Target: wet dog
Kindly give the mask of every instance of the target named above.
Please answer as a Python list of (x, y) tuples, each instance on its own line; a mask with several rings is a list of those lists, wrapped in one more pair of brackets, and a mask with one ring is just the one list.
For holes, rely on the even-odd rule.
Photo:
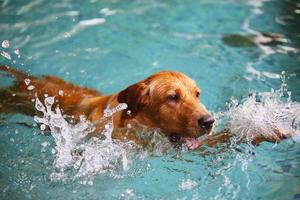
[[(136, 83), (117, 93), (110, 95), (104, 95), (95, 90), (81, 87), (66, 82), (60, 78), (48, 76), (36, 77), (7, 66), (1, 66), (0, 71), (9, 76), (13, 76), (16, 81), (12, 86), (1, 90), (0, 111), (9, 113), (16, 112), (32, 115), (38, 114), (32, 101), (36, 97), (43, 101), (45, 95), (50, 96), (54, 96), (56, 100), (55, 104), (58, 104), (63, 114), (78, 120), (83, 114), (90, 121), (96, 125), (104, 113), (104, 109), (109, 105), (113, 107), (121, 103), (126, 103), (128, 107), (121, 112), (117, 113), (113, 116), (115, 130), (127, 128), (129, 125), (133, 130), (150, 129), (158, 129), (165, 134), (174, 142), (185, 143), (189, 149), (194, 149), (203, 144), (207, 144), (212, 146), (220, 142), (225, 142), (229, 140), (229, 135), (226, 131), (216, 136), (212, 136), (201, 142), (197, 138), (200, 136), (209, 134), (212, 130), (215, 120), (200, 101), (201, 91), (194, 80), (182, 73), (173, 71), (164, 71), (156, 73), (141, 81)], [(119, 131), (112, 135), (114, 139), (123, 139), (136, 141), (137, 139), (134, 133), (131, 133)], [(268, 139), (264, 138), (254, 138), (252, 143), (258, 143)], [(94, 136), (101, 133), (101, 127), (96, 127), (96, 131), (92, 134)]]
[[(127, 103), (128, 109), (114, 115), (114, 128), (123, 128), (129, 125), (136, 129), (141, 127), (156, 128), (174, 140), (187, 142), (192, 147), (198, 146), (196, 138), (202, 135), (210, 133), (214, 123), (214, 119), (199, 99), (201, 92), (195, 81), (182, 73), (173, 71), (163, 71), (155, 74), (139, 82), (132, 85), (118, 93), (110, 95), (103, 95), (97, 91), (77, 86), (66, 82), (60, 78), (45, 76), (38, 78), (9, 67), (2, 66), (0, 70), (5, 71), (15, 77), (17, 81), (15, 84), (1, 93), (2, 99), (2, 111), (11, 112), (21, 112), (30, 115), (34, 115), (37, 113), (31, 100), (37, 97), (42, 101), (45, 97), (45, 93), (49, 96), (55, 96), (56, 102), (64, 114), (72, 116), (77, 119), (82, 115), (86, 116), (88, 120), (96, 124), (99, 119), (103, 116), (103, 111), (108, 105), (115, 106), (121, 103)], [(119, 133), (116, 137), (123, 137)]]

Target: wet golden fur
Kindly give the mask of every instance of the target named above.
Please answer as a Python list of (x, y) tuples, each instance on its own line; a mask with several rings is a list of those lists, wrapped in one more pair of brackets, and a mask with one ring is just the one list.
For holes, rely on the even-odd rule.
[[(173, 71), (165, 71), (159, 72), (143, 80), (128, 87), (120, 92), (110, 95), (103, 95), (95, 90), (81, 87), (66, 82), (60, 78), (48, 76), (36, 77), (6, 66), (1, 66), (0, 69), (6, 76), (13, 76), (16, 80), (15, 84), (9, 88), (0, 89), (0, 112), (12, 113), (13, 112), (23, 113), (31, 116), (38, 114), (35, 108), (32, 100), (38, 97), (42, 102), (46, 95), (55, 97), (56, 101), (63, 113), (77, 119), (82, 115), (84, 115), (97, 126), (99, 120), (103, 115), (103, 111), (108, 105), (115, 106), (122, 102), (128, 104), (128, 109), (114, 115), (114, 129), (126, 128), (129, 124), (138, 130), (142, 128), (153, 129), (151, 128), (159, 129), (168, 136), (185, 137), (193, 137), (195, 138), (210, 132), (212, 128), (206, 129), (202, 128), (198, 123), (198, 119), (209, 114), (203, 104), (198, 100), (201, 93), (200, 89), (192, 79), (182, 73)], [(209, 137), (202, 143), (213, 146), (220, 142), (224, 143), (228, 141), (230, 136), (226, 131), (216, 136)], [(136, 136), (132, 133), (117, 132), (113, 137), (119, 139), (137, 140)], [(266, 138), (261, 137), (252, 139), (254, 144), (266, 141), (277, 142), (278, 138)], [(32, 90), (28, 90), (28, 85), (25, 84), (25, 79), (30, 79), (30, 85), (36, 87)], [(97, 127), (93, 135), (99, 134), (102, 127)], [(59, 95), (59, 90), (63, 91), (63, 95)]]
[[(128, 109), (122, 112), (118, 113), (114, 116), (114, 124), (115, 128), (127, 127), (128, 124), (141, 127), (154, 128), (159, 128), (164, 134), (189, 137), (197, 137), (210, 131), (201, 128), (198, 123), (198, 119), (208, 114), (208, 112), (205, 108), (199, 101), (200, 90), (194, 81), (185, 75), (179, 72), (169, 71), (163, 71), (155, 74), (141, 81), (130, 86), (124, 90), (118, 93), (110, 95), (104, 95), (94, 90), (77, 86), (66, 82), (60, 78), (47, 76), (37, 77), (29, 75), (9, 67), (3, 66), (0, 70), (5, 71), (15, 76), (17, 81), (12, 87), (1, 92), (2, 98), (2, 111), (11, 112), (21, 112), (30, 115), (35, 115), (36, 113), (32, 99), (38, 97), (42, 102), (45, 97), (45, 93), (49, 96), (55, 96), (56, 102), (59, 106), (64, 114), (72, 116), (76, 119), (81, 115), (85, 115), (87, 119), (96, 124), (103, 114), (103, 110), (109, 105), (114, 107), (120, 103), (127, 103)], [(28, 90), (28, 85), (25, 84), (25, 78), (30, 80), (29, 85), (35, 86), (33, 90)], [(179, 100), (172, 100), (168, 99), (173, 95), (178, 95)], [(63, 95), (59, 95), (59, 90), (63, 91)]]

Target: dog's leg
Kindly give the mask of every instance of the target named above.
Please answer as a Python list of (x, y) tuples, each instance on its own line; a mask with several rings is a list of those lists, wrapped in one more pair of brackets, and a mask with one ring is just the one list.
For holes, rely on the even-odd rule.
[(28, 96), (21, 94), (15, 93), (15, 92), (8, 89), (0, 89), (0, 113), (20, 113), (33, 116), (32, 115), (36, 114), (36, 112), (34, 106), (33, 107), (34, 103), (29, 99), (28, 100)]
[[(14, 80), (13, 85), (7, 88), (0, 88), (0, 112), (3, 113), (13, 113), (17, 112), (19, 113), (23, 113), (27, 115), (32, 115), (36, 112), (35, 111), (34, 107), (30, 104), (32, 104), (31, 99), (28, 95), (18, 88), (20, 84), (20, 82), (25, 80), (26, 79), (31, 79), (35, 78), (23, 72), (7, 66), (0, 66), (0, 77), (4, 77), (2, 76), (14, 78)], [(26, 83), (23, 84), (26, 85)]]
[(84, 100), (90, 99), (101, 96), (101, 94), (95, 90), (80, 87), (67, 82), (59, 78), (55, 77), (48, 76), (38, 77), (32, 76), (16, 69), (6, 66), (0, 66), (0, 76), (6, 76), (14, 78), (14, 83), (9, 87), (0, 89), (0, 111), (10, 113), (15, 112), (19, 112), (28, 115), (32, 115), (36, 114), (34, 104), (34, 100), (38, 97), (42, 103), (46, 96), (54, 96), (56, 101), (55, 102), (54, 107), (58, 104), (63, 112), (63, 113), (68, 115), (72, 115), (89, 114), (87, 112), (92, 112), (93, 107), (85, 104), (84, 109), (81, 105)]

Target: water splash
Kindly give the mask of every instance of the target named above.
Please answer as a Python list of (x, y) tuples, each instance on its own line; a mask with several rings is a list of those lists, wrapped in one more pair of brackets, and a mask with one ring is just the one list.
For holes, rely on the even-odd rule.
[(182, 190), (190, 190), (198, 186), (198, 183), (196, 181), (189, 179), (183, 179), (179, 185), (179, 189)]
[[(37, 97), (35, 101), (35, 106), (37, 110), (41, 112), (43, 116), (35, 116), (34, 120), (38, 123), (42, 124), (41, 127), (42, 132), (47, 127), (49, 128), (54, 139), (56, 147), (51, 151), (55, 155), (54, 166), (55, 171), (50, 176), (51, 180), (56, 181), (64, 181), (68, 179), (85, 178), (82, 182), (84, 184), (93, 184), (92, 178), (96, 175), (102, 173), (115, 173), (118, 169), (127, 170), (131, 162), (130, 155), (131, 150), (135, 148), (135, 145), (131, 142), (125, 142), (113, 141), (111, 137), (113, 130), (113, 114), (127, 108), (127, 104), (120, 104), (113, 108), (106, 108), (104, 116), (99, 121), (108, 121), (104, 127), (104, 129), (101, 134), (105, 135), (105, 139), (94, 137), (86, 140), (86, 136), (96, 130), (95, 125), (90, 122), (83, 116), (80, 117), (80, 121), (76, 124), (68, 123), (64, 118), (58, 105), (53, 111), (52, 108), (55, 101), (54, 97), (46, 97), (43, 104)], [(68, 177), (71, 173), (72, 177)]]
[[(113, 116), (114, 114), (127, 108), (127, 104), (121, 104), (112, 108), (108, 105), (104, 112), (104, 116), (98, 121), (103, 127), (101, 133), (101, 137), (94, 137), (87, 139), (88, 135), (96, 130), (95, 125), (87, 120), (84, 116), (81, 116), (79, 122), (75, 124), (69, 123), (63, 116), (59, 107), (52, 108), (55, 101), (54, 97), (46, 97), (43, 104), (37, 97), (35, 101), (35, 108), (42, 113), (42, 116), (34, 116), (35, 121), (40, 124), (40, 128), (42, 132), (48, 127), (54, 139), (56, 147), (51, 150), (55, 157), (53, 163), (54, 171), (49, 178), (54, 181), (61, 181), (77, 179), (83, 179), (82, 184), (93, 184), (93, 179), (95, 175), (106, 173), (118, 178), (132, 167), (133, 160), (147, 158), (149, 148), (156, 155), (161, 155), (167, 149), (171, 149), (169, 140), (157, 131), (150, 132), (142, 131), (138, 134), (143, 140), (148, 141), (147, 151), (142, 151), (142, 148), (131, 142), (112, 140), (113, 128)], [(273, 90), (263, 93), (256, 93), (241, 101), (234, 99), (229, 103), (229, 109), (220, 115), (219, 121), (226, 121), (231, 132), (236, 135), (238, 139), (245, 138), (249, 140), (258, 135), (271, 136), (275, 134), (274, 129), (278, 130), (283, 133), (299, 133), (294, 136), (295, 140), (299, 141), (300, 119), (300, 103), (292, 101), (290, 92), (286, 88), (285, 77), (283, 74), (281, 88), (277, 90)], [(186, 188), (180, 186), (181, 189)]]
[(239, 140), (245, 138), (249, 141), (258, 136), (262, 136), (266, 138), (273, 138), (279, 140), (278, 133), (283, 134), (289, 137), (289, 136), (293, 135), (293, 139), (298, 142), (300, 142), (299, 138), (300, 130), (300, 103), (291, 100), (291, 92), (287, 90), (287, 86), (285, 80), (285, 73), (281, 76), (282, 84), (280, 89), (276, 90), (272, 89), (270, 92), (256, 93), (251, 94), (249, 97), (241, 101), (232, 98), (228, 105), (229, 110), (222, 114), (221, 120), (224, 120), (228, 122), (228, 127), (231, 132), (236, 135)]
[(1, 43), (0, 49), (1, 47), (0, 55), (6, 59), (11, 61), (11, 62), (15, 64), (20, 57), (21, 57), (20, 50), (18, 49), (13, 49), (12, 50), (11, 45), (9, 40), (3, 40)]
[(11, 60), (11, 58), (10, 54), (5, 51), (1, 51), (0, 54), (0, 55), (9, 60)]

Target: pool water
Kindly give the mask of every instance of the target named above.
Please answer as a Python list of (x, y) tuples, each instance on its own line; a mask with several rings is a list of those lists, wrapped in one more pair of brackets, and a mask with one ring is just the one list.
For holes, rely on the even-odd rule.
[[(270, 92), (272, 88), (276, 90), (281, 88), (283, 78), (291, 95), (291, 100), (284, 100), (283, 104), (292, 101), (298, 106), (300, 101), (300, 51), (300, 1), (260, 0), (209, 0), (165, 1), (143, 0), (129, 1), (123, 0), (55, 1), (33, 0), (35, 1), (5, 0), (0, 2), (0, 42), (2, 42), (0, 63), (19, 68), (35, 75), (54, 75), (74, 83), (96, 89), (106, 94), (120, 91), (133, 83), (161, 70), (177, 70), (185, 73), (191, 77), (199, 84), (203, 91), (201, 99), (208, 109), (214, 113), (228, 113), (228, 102), (232, 102), (232, 97), (240, 102), (248, 102), (250, 93)], [(0, 199), (7, 199), (300, 199), (300, 145), (291, 138), (279, 144), (263, 143), (258, 147), (242, 144), (224, 148), (207, 148), (205, 152), (180, 152), (172, 151), (166, 154), (153, 154), (145, 152), (127, 156), (129, 164), (126, 169), (115, 165), (113, 170), (100, 170), (90, 178), (76, 178), (77, 170), (69, 171), (66, 177), (53, 177), (56, 171), (54, 150), (56, 143), (51, 135), (41, 135), (32, 117), (20, 115), (8, 115), (0, 114)], [(269, 42), (271, 33), (276, 33), (279, 41)], [(8, 84), (7, 80), (1, 76), (1, 88)], [(249, 112), (257, 108), (254, 104), (250, 104)], [(275, 107), (265, 107), (270, 111)]]

